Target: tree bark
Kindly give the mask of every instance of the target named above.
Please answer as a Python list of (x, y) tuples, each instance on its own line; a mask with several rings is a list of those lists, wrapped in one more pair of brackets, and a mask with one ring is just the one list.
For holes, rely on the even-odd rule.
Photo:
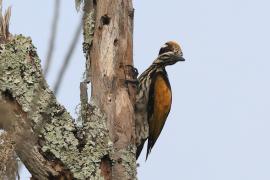
[[(80, 119), (83, 125), (78, 125), (63, 106), (58, 103), (53, 93), (48, 87), (41, 70), (40, 61), (30, 38), (26, 38), (22, 36), (3, 36), (4, 32), (0, 32), (1, 39), (0, 60), (0, 97), (1, 107), (8, 107), (8, 116), (0, 116), (0, 126), (13, 136), (15, 144), (15, 151), (32, 175), (32, 179), (136, 179), (135, 138), (134, 105), (135, 101), (136, 87), (128, 82), (132, 82), (136, 78), (131, 65), (133, 65), (132, 53), (133, 9), (131, 0), (85, 0), (84, 7), (84, 50), (86, 57), (86, 79), (81, 84), (81, 112)], [(88, 101), (87, 84), (91, 82), (91, 102)]]
[[(86, 50), (87, 62), (87, 79), (92, 83), (92, 99), (97, 105), (107, 116), (106, 122), (109, 132), (109, 136), (113, 144), (114, 153), (110, 154), (110, 157), (102, 159), (102, 170), (109, 180), (111, 176), (114, 179), (131, 179), (135, 178), (136, 160), (134, 159), (136, 150), (135, 143), (135, 122), (134, 117), (135, 87), (126, 82), (135, 78), (131, 67), (133, 64), (133, 15), (134, 12), (131, 0), (104, 0), (85, 3), (85, 13), (90, 13), (96, 21), (92, 23), (91, 29), (84, 28), (85, 44), (89, 43)], [(90, 43), (87, 34), (93, 34)]]

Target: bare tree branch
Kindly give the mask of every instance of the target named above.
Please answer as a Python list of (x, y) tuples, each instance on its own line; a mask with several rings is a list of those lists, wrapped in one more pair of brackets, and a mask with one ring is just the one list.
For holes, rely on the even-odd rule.
[(9, 30), (9, 25), (11, 13), (11, 7), (8, 7), (3, 16), (2, 13), (2, 0), (0, 0), (0, 39), (1, 43), (3, 41), (9, 40), (8, 39), (10, 35)]
[(79, 39), (81, 32), (82, 27), (82, 23), (80, 22), (73, 37), (72, 41), (64, 59), (64, 61), (58, 74), (56, 82), (53, 89), (54, 89), (54, 93), (57, 95), (59, 88), (62, 82), (62, 80), (68, 66), (74, 51), (76, 45)]
[(61, 0), (54, 0), (55, 4), (54, 5), (54, 13), (52, 23), (50, 39), (48, 46), (48, 50), (46, 59), (45, 63), (44, 72), (45, 77), (47, 76), (51, 63), (52, 58), (55, 46), (55, 42), (57, 33), (58, 25), (60, 10), (60, 6)]

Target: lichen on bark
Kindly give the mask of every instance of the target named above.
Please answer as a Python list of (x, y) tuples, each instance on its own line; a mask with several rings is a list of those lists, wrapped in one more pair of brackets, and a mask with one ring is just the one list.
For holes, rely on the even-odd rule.
[(132, 180), (137, 179), (137, 173), (133, 168), (134, 164), (136, 164), (136, 157), (135, 159), (136, 153), (136, 147), (133, 145), (129, 145), (126, 149), (122, 149), (121, 151), (122, 157), (121, 156), (122, 161), (123, 162), (121, 162), (123, 166), (124, 166), (126, 171), (124, 172), (127, 174), (125, 174), (127, 178)]
[[(109, 139), (108, 132), (106, 125), (106, 116), (102, 114), (98, 108), (92, 105), (92, 110), (88, 117), (88, 123), (84, 123), (83, 129), (84, 133), (84, 138), (83, 140), (76, 137), (77, 129), (72, 118), (65, 108), (58, 103), (53, 93), (49, 88), (43, 77), (39, 59), (36, 53), (36, 49), (32, 44), (31, 39), (19, 35), (13, 37), (9, 42), (1, 45), (0, 56), (0, 85), (1, 99), (8, 95), (12, 99), (17, 102), (23, 112), (27, 114), (27, 118), (38, 140), (37, 144), (39, 145), (43, 155), (48, 159), (54, 161), (60, 161), (62, 165), (72, 172), (74, 178), (81, 179), (99, 179), (101, 177), (99, 168), (102, 157), (109, 155), (112, 148), (112, 144)], [(81, 141), (85, 142), (81, 148)]]
[[(95, 25), (95, 12), (93, 8), (90, 12), (85, 12), (84, 17), (84, 32), (83, 30), (84, 34), (84, 45), (86, 45), (86, 48), (90, 48), (88, 47), (91, 46), (93, 38)], [(88, 49), (84, 49), (85, 54), (87, 51), (88, 53)]]
[(88, 0), (84, 2), (83, 23), (83, 51), (85, 55), (86, 59), (86, 68), (85, 79), (87, 79), (87, 81), (90, 81), (90, 74), (91, 62), (89, 54), (93, 39), (95, 30), (95, 19), (96, 13), (94, 8), (94, 4), (92, 0)]

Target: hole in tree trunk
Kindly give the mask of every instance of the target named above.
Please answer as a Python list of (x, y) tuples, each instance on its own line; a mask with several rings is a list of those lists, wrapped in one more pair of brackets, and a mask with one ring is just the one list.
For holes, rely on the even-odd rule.
[(101, 174), (105, 180), (111, 180), (112, 178), (112, 163), (108, 155), (105, 155), (101, 160), (101, 166), (100, 164)]
[(118, 44), (118, 39), (115, 39), (114, 42), (114, 46), (117, 46)]
[(3, 94), (7, 99), (8, 100), (13, 101), (14, 99), (14, 97), (13, 97), (11, 92), (9, 90), (5, 90), (3, 93)]
[(110, 23), (111, 18), (107, 15), (105, 15), (101, 17), (101, 21), (102, 25), (109, 25)]

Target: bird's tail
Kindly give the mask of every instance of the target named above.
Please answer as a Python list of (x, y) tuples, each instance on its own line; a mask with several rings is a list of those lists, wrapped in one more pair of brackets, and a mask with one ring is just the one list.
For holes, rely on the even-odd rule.
[(150, 139), (148, 139), (147, 150), (147, 152), (145, 162), (147, 160), (148, 156), (149, 155), (154, 144), (154, 141)]
[(142, 140), (141, 144), (137, 147), (136, 156), (136, 161), (138, 159), (140, 155), (143, 148), (144, 144), (146, 140), (145, 138), (144, 140)]

